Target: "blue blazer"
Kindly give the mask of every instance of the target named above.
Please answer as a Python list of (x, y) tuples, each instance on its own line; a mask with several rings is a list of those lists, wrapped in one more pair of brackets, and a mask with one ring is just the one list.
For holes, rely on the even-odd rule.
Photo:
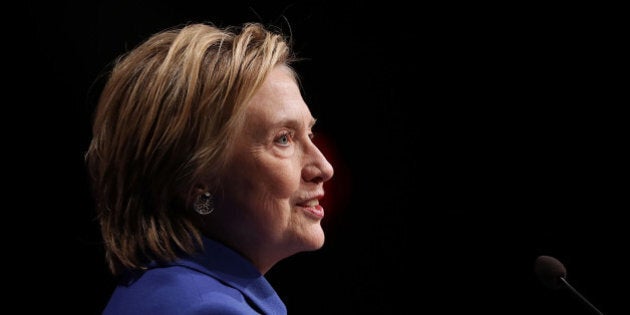
[(194, 256), (181, 259), (166, 265), (151, 265), (148, 270), (129, 274), (117, 286), (104, 310), (103, 315), (126, 314), (239, 314), (287, 314), (286, 307), (275, 291), (261, 273), (249, 261), (233, 250), (215, 241), (203, 238), (204, 252)]

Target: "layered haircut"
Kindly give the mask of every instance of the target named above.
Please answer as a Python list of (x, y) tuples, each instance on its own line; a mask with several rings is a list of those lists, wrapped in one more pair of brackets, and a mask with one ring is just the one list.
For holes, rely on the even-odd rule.
[(194, 222), (199, 219), (192, 209), (192, 198), (195, 185), (201, 182), (208, 184), (211, 192), (220, 190), (220, 174), (225, 167), (234, 132), (243, 126), (244, 106), (261, 85), (271, 70), (278, 65), (290, 66), (296, 59), (291, 49), (289, 40), (277, 30), (255, 23), (220, 28), (206, 23), (196, 23), (165, 30), (156, 34), (116, 60), (98, 101), (93, 124), (93, 137), (86, 155), (86, 162), (92, 181), (92, 188), (109, 268), (116, 275), (127, 269), (144, 269), (151, 261), (169, 262), (184, 254), (192, 254), (201, 244), (200, 231)]

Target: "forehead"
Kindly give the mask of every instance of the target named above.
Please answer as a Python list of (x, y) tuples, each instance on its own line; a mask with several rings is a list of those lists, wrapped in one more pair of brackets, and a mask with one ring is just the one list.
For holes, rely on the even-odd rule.
[(279, 123), (291, 121), (302, 124), (305, 124), (310, 127), (314, 123), (314, 119), (302, 97), (296, 80), (291, 70), (284, 66), (280, 66), (273, 69), (260, 88), (253, 96), (247, 105), (246, 114), (246, 119), (247, 123)]

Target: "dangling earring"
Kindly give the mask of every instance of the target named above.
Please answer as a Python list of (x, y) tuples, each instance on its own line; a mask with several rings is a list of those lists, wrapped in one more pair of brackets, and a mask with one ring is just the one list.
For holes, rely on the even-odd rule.
[(214, 210), (214, 206), (212, 198), (212, 195), (208, 192), (203, 193), (205, 194), (198, 195), (194, 203), (194, 210), (201, 215), (207, 215), (213, 212)]

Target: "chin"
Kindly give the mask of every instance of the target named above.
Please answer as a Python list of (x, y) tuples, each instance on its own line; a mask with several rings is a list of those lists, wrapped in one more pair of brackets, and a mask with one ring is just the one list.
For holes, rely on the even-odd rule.
[(320, 225), (314, 226), (308, 235), (304, 237), (304, 242), (303, 246), (305, 251), (310, 251), (317, 250), (323, 247), (325, 240), (325, 235)]

